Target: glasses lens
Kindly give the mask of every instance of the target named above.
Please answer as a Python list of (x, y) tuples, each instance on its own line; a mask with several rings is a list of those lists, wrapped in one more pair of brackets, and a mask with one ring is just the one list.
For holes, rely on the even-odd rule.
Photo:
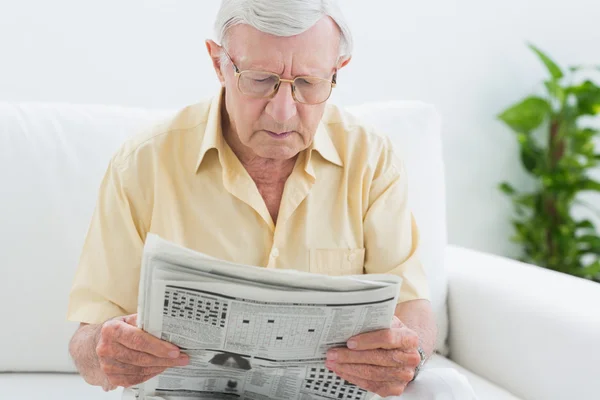
[(247, 95), (255, 97), (268, 97), (274, 92), (279, 82), (279, 76), (267, 72), (253, 71), (242, 71), (239, 77), (239, 88), (241, 92)]
[(309, 104), (318, 104), (327, 100), (331, 94), (332, 86), (330, 81), (325, 80), (314, 77), (298, 77), (295, 79), (296, 97), (299, 102)]

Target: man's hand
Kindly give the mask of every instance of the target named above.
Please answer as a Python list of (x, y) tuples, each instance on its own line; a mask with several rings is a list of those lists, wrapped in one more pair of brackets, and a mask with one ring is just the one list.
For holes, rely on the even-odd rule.
[(181, 353), (178, 347), (168, 342), (163, 341), (136, 327), (137, 314), (116, 318), (103, 323), (97, 333), (95, 349), (100, 369), (106, 377), (102, 386), (106, 391), (114, 389), (118, 386), (129, 387), (143, 382), (161, 373), (170, 367), (183, 366), (189, 364), (189, 357), (185, 354)]
[(395, 316), (391, 328), (358, 335), (347, 341), (348, 348), (339, 348), (328, 350), (326, 366), (341, 378), (371, 392), (375, 393), (382, 397), (401, 395), (409, 382), (413, 379), (415, 371), (421, 360), (417, 348), (419, 344), (419, 336), (405, 325)]

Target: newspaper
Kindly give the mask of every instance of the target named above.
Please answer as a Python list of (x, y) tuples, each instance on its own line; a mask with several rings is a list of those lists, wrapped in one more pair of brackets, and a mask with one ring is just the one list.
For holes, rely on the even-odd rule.
[(138, 326), (153, 335), (179, 346), (190, 358), (189, 366), (172, 368), (134, 388), (134, 395), (141, 400), (238, 399), (306, 399), (341, 399), (364, 400), (372, 398), (372, 394), (338, 377), (324, 366), (327, 349), (345, 346), (346, 341), (356, 334), (390, 327), (402, 279), (392, 275), (365, 275), (334, 277), (289, 270), (276, 270), (236, 264), (211, 257), (171, 243), (151, 234), (147, 238), (143, 254), (138, 303)]

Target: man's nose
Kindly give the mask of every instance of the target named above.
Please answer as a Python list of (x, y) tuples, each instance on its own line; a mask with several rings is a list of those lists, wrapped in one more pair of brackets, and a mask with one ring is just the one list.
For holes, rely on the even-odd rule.
[(266, 109), (266, 112), (277, 122), (284, 123), (296, 115), (297, 111), (297, 104), (293, 98), (292, 89), (292, 85), (288, 82), (281, 82), (277, 93), (270, 99)]

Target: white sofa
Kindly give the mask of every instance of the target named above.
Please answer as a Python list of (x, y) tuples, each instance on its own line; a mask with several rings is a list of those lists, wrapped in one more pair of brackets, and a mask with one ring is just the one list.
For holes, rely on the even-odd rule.
[[(446, 238), (443, 168), (439, 117), (432, 107), (421, 103), (385, 103), (364, 105), (350, 110), (392, 138), (408, 169), (412, 206), (421, 229), (423, 245), (422, 254), (433, 292), (433, 302), (440, 331), (437, 354), (427, 365), (457, 368), (466, 375), (482, 400), (535, 400), (600, 399), (600, 285), (495, 256), (447, 245)], [(120, 399), (120, 391), (105, 393), (99, 388), (89, 386), (76, 374), (67, 349), (69, 339), (77, 325), (65, 320), (67, 296), (93, 207), (100, 179), (111, 155), (123, 140), (142, 127), (171, 114), (169, 110), (157, 111), (113, 107), (58, 104), (0, 104), (0, 251), (2, 255), (0, 284), (2, 328), (0, 332), (0, 399)]]

